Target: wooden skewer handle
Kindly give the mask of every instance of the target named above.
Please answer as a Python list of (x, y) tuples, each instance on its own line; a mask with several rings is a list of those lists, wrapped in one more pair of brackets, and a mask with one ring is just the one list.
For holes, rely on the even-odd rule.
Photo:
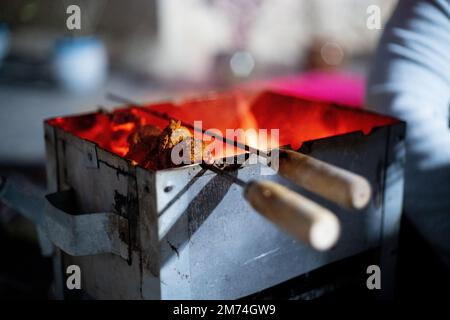
[(254, 209), (278, 226), (319, 251), (324, 251), (330, 249), (338, 240), (340, 233), (340, 224), (338, 219), (332, 212), (312, 201), (276, 183), (264, 180), (266, 181), (252, 181), (247, 184), (244, 195)]
[(362, 209), (367, 205), (371, 197), (371, 187), (368, 181), (364, 177), (314, 158), (294, 151), (279, 149), (279, 174), (302, 187), (342, 206), (353, 209)]

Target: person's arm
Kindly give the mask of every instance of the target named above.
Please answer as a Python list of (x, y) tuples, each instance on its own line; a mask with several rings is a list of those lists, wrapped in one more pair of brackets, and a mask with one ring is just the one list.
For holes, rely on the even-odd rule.
[(450, 143), (449, 120), (450, 90), (450, 0), (400, 0), (398, 5), (392, 17), (386, 26), (368, 80), (366, 95), (366, 105), (373, 110), (395, 116), (407, 122), (407, 141), (408, 159), (413, 165), (423, 168), (439, 167), (443, 165), (450, 165)]

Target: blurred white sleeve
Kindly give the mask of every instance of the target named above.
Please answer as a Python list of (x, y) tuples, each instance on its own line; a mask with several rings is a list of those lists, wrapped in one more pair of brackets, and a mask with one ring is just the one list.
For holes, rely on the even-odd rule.
[(450, 0), (400, 0), (399, 4), (392, 17), (386, 26), (376, 57), (371, 69), (366, 96), (366, 103), (370, 109), (395, 116), (406, 121), (408, 126), (407, 133), (407, 142), (409, 157), (420, 168), (431, 168), (444, 165), (450, 165), (450, 142), (449, 121), (450, 89)]
[(450, 90), (450, 0), (400, 0), (398, 6), (386, 27), (370, 72), (366, 93), (366, 104), (369, 109), (397, 117), (407, 122), (406, 154), (407, 158), (405, 188), (405, 212), (421, 234), (432, 246), (443, 260), (450, 266), (450, 143), (449, 120)]

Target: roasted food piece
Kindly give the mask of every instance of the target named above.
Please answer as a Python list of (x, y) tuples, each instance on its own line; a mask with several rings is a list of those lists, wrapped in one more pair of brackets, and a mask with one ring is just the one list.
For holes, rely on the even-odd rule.
[(162, 131), (160, 142), (160, 147), (159, 145), (161, 151), (173, 148), (177, 144), (186, 139), (192, 137), (191, 133), (188, 128), (181, 126), (181, 121), (170, 120), (169, 125)]
[[(159, 168), (168, 168), (183, 165), (202, 162), (203, 154), (208, 152), (205, 143), (200, 140), (196, 139), (192, 137), (187, 137), (171, 147), (159, 148), (158, 153), (158, 162)], [(206, 154), (206, 155), (209, 160), (209, 154)]]
[[(171, 120), (169, 125), (164, 129), (161, 135), (158, 153), (158, 164), (160, 168), (165, 168), (172, 167), (184, 164), (197, 163), (202, 161), (203, 154), (206, 149), (206, 144), (200, 140), (194, 139), (190, 131), (185, 127), (181, 126), (180, 121)], [(174, 156), (172, 159), (172, 151), (174, 151)], [(188, 156), (184, 153), (188, 151)], [(177, 150), (174, 150), (175, 146)]]
[[(206, 143), (193, 137), (189, 129), (181, 125), (180, 121), (171, 120), (169, 125), (164, 129), (160, 137), (160, 141), (158, 153), (158, 168), (166, 168), (173, 167), (185, 164), (198, 163), (204, 160), (209, 161), (211, 156)], [(186, 151), (190, 153), (187, 156), (185, 153)]]
[[(184, 164), (201, 162), (203, 158), (209, 161), (211, 156), (206, 143), (193, 137), (189, 129), (181, 125), (180, 121), (171, 120), (168, 126), (162, 131), (155, 126), (147, 125), (130, 134), (128, 138), (129, 147), (129, 151), (126, 157), (133, 160), (147, 168), (155, 170), (179, 166)], [(174, 157), (171, 156), (173, 151)], [(185, 154), (186, 150), (189, 154)]]

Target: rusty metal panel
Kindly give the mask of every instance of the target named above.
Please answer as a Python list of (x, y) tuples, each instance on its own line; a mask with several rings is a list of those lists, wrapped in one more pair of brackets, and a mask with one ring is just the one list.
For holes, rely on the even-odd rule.
[[(58, 167), (59, 159), (57, 148), (57, 136), (56, 129), (45, 122), (44, 125), (44, 134), (46, 153), (46, 164), (47, 186), (47, 192), (57, 192), (58, 190), (59, 180), (58, 175), (60, 171)], [(55, 299), (64, 299), (63, 285), (64, 281), (63, 280), (61, 253), (59, 248), (55, 247), (48, 250), (48, 253), (52, 255), (54, 282), (53, 294)], [(46, 234), (46, 230), (42, 230), (42, 227), (38, 226), (38, 235)], [(45, 235), (43, 241), (50, 241), (46, 235)]]
[[(70, 264), (78, 264), (83, 271), (83, 289), (89, 296), (101, 299), (141, 298), (141, 291), (140, 252), (131, 244), (132, 230), (126, 225), (130, 225), (130, 216), (137, 220), (137, 194), (134, 169), (130, 169), (130, 164), (124, 159), (98, 148), (94, 145), (56, 128), (59, 181), (59, 190), (74, 189), (77, 206), (83, 212), (105, 212), (113, 214), (120, 220), (119, 216), (123, 218), (125, 223), (119, 223), (127, 239), (122, 239), (127, 243), (126, 254), (120, 249), (122, 257), (112, 253), (108, 253), (96, 255), (74, 256), (62, 252), (63, 269)], [(128, 200), (134, 197), (133, 201)]]
[(161, 299), (160, 278), (160, 256), (158, 232), (158, 222), (156, 204), (155, 173), (151, 171), (140, 168), (136, 168), (136, 174), (139, 208), (139, 220), (138, 224), (140, 241), (141, 267), (142, 276), (141, 295), (143, 299)]

